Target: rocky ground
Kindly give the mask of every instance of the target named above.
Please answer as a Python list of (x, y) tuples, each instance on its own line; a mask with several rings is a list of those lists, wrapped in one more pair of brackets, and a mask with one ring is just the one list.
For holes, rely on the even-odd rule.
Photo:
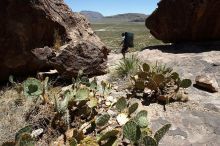
[[(149, 115), (150, 126), (154, 131), (166, 123), (171, 123), (172, 127), (160, 143), (161, 146), (220, 146), (220, 93), (210, 93), (196, 88), (192, 86), (191, 88), (187, 89), (190, 97), (189, 101), (185, 103), (177, 102), (168, 104), (165, 112), (163, 106), (155, 103), (148, 106), (142, 106), (140, 100), (132, 99), (133, 100), (141, 105), (139, 110), (146, 109)], [(209, 75), (216, 79), (220, 85), (220, 51), (212, 51), (206, 50), (206, 51), (195, 49), (189, 53), (189, 50), (185, 50), (181, 47), (181, 51), (165, 46), (158, 49), (154, 48), (148, 48), (140, 52), (130, 53), (128, 55), (136, 54), (142, 62), (154, 63), (157, 62), (165, 63), (166, 65), (174, 68), (174, 70), (180, 73), (182, 78), (189, 78), (193, 81), (195, 81), (195, 77), (202, 74)], [(0, 92), (0, 114), (2, 118), (0, 120), (0, 143), (4, 141), (13, 139), (15, 132), (21, 128), (26, 124), (24, 118), (23, 114), (29, 110), (32, 105), (27, 103), (22, 106), (17, 106), (15, 102), (18, 96), (15, 91), (7, 89)], [(110, 54), (108, 57), (108, 65), (110, 73), (98, 77), (99, 80), (106, 80), (111, 78), (111, 71), (122, 58), (122, 54)], [(111, 96), (116, 97), (120, 97), (126, 94), (124, 89), (125, 85), (124, 80), (119, 79), (113, 82), (113, 85), (118, 86), (118, 89), (114, 89)]]
[[(189, 92), (190, 100), (189, 102), (183, 103), (175, 102), (177, 103), (171, 103), (166, 106), (166, 111), (164, 111), (163, 106), (155, 103), (148, 106), (144, 106), (141, 108), (147, 109), (149, 113), (149, 117), (151, 126), (154, 130), (167, 123), (172, 123), (172, 127), (168, 134), (164, 137), (160, 144), (164, 146), (220, 146), (220, 93), (211, 93), (192, 87), (187, 90)], [(141, 52), (136, 53), (140, 59), (140, 60), (144, 62), (155, 63), (156, 61), (167, 64), (167, 66), (173, 67), (175, 71), (179, 72), (183, 78), (189, 78), (194, 82), (196, 76), (203, 74), (209, 75), (216, 79), (220, 85), (220, 51), (207, 51), (199, 50), (195, 48), (191, 53), (185, 53), (183, 48), (179, 54), (177, 50), (173, 50), (171, 46), (171, 48), (149, 49), (151, 48), (146, 49)], [(109, 66), (110, 68), (114, 67), (116, 62), (117, 62), (122, 58), (121, 54), (109, 54)], [(123, 92), (118, 92), (119, 95), (123, 95)], [(100, 78), (108, 78), (108, 76), (103, 76)], [(190, 51), (184, 50), (188, 52)]]

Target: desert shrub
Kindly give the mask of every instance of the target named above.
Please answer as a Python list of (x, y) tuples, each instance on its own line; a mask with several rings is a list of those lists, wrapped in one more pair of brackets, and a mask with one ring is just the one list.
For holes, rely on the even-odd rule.
[[(53, 103), (49, 102), (45, 105), (43, 104), (34, 109), (34, 114), (27, 115), (34, 121), (31, 125), (23, 128), (17, 132), (14, 142), (6, 143), (4, 144), (23, 145), (37, 145), (42, 138), (41, 135), (51, 135), (52, 131), (58, 131), (59, 135), (58, 135), (52, 139), (58, 139), (49, 141), (50, 145), (77, 145), (82, 146), (89, 145), (93, 146), (116, 145), (121, 145), (125, 143), (136, 145), (150, 145), (157, 146), (161, 139), (169, 129), (171, 125), (169, 124), (164, 126), (153, 135), (153, 133), (149, 126), (148, 119), (148, 112), (144, 110), (137, 112), (139, 104), (137, 103), (128, 103), (126, 98), (122, 97), (118, 99), (115, 103), (110, 106), (106, 106), (103, 102), (105, 102), (106, 91), (110, 90), (111, 85), (103, 80), (99, 86), (96, 79), (90, 80), (80, 72), (77, 78), (73, 80), (73, 84), (67, 87), (63, 88), (61, 92), (55, 97)], [(44, 85), (35, 79), (31, 78), (25, 81), (24, 88), (28, 98), (32, 98), (34, 96), (42, 96)], [(42, 126), (37, 126), (35, 125), (44, 119), (46, 125)], [(33, 120), (35, 117), (40, 117), (36, 120)], [(50, 109), (42, 107), (50, 107)], [(61, 135), (63, 138), (58, 137)], [(48, 113), (42, 112), (47, 111)]]
[(127, 58), (124, 58), (123, 60), (119, 62), (116, 68), (116, 72), (119, 77), (127, 77), (127, 76), (135, 74), (138, 70), (140, 64), (140, 60), (138, 59), (136, 55), (133, 55)]
[[(145, 63), (137, 74), (133, 76), (131, 76), (131, 80), (133, 84), (133, 86), (132, 91), (134, 96), (142, 94), (142, 98), (153, 101), (163, 101), (168, 102), (172, 100), (177, 100), (177, 95), (179, 96), (180, 91), (181, 91), (191, 86), (192, 83), (190, 79), (182, 79), (181, 81), (179, 74), (175, 72), (170, 68), (169, 68), (164, 65), (158, 65), (156, 62), (156, 65), (151, 66)], [(178, 97), (178, 99), (182, 99), (180, 98)]]

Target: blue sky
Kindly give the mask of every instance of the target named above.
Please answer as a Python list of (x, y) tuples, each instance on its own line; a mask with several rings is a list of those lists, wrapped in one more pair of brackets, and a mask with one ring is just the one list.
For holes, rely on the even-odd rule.
[(157, 6), (157, 2), (158, 4), (159, 0), (65, 0), (65, 1), (70, 7), (74, 12), (78, 12), (84, 10), (88, 10), (101, 12), (103, 15), (107, 16), (124, 13), (139, 13), (150, 14)]

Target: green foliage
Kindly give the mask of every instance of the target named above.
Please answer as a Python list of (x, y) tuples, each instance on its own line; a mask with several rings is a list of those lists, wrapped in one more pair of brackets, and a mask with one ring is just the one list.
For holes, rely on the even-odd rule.
[(110, 118), (110, 115), (106, 113), (102, 115), (97, 118), (95, 122), (97, 126), (105, 126), (108, 122)]
[(144, 110), (143, 110), (139, 112), (134, 119), (135, 119), (135, 122), (142, 128), (144, 128), (148, 126), (148, 122), (147, 118), (148, 112)]
[(98, 141), (100, 142), (101, 141), (106, 140), (110, 138), (115, 137), (119, 134), (120, 131), (116, 129), (114, 130), (112, 130), (105, 133), (101, 135)]
[(13, 142), (6, 142), (1, 145), (3, 146), (18, 146), (16, 145), (21, 146), (35, 146), (35, 141), (31, 135), (32, 131), (33, 131), (32, 126), (27, 126), (23, 128), (18, 131), (15, 136), (15, 141)]
[[(136, 114), (138, 107), (138, 103), (129, 103), (126, 98), (122, 97), (111, 107), (107, 107), (101, 102), (105, 101), (105, 94), (98, 93), (98, 85), (96, 79), (90, 82), (86, 77), (83, 77), (83, 72), (80, 72), (76, 80), (74, 80), (73, 84), (67, 87), (62, 88), (61, 92), (55, 97), (55, 103), (50, 106), (55, 107), (55, 111), (53, 111), (53, 117), (50, 117), (48, 127), (50, 124), (51, 131), (56, 130), (65, 137), (65, 142), (71, 146), (83, 146), (87, 145), (92, 146), (96, 146), (100, 145), (105, 146), (116, 146), (123, 142), (124, 138), (129, 139), (131, 144), (144, 145), (152, 145), (158, 144), (159, 141), (169, 129), (171, 125), (166, 125), (156, 132), (154, 138), (151, 137), (152, 135), (151, 129), (148, 126), (147, 111), (143, 110)], [(35, 144), (35, 139), (31, 136), (33, 131), (33, 126), (27, 126), (18, 131), (15, 138), (15, 143), (18, 145), (25, 146), (29, 145), (31, 146)], [(153, 77), (155, 84), (162, 84), (167, 77), (164, 75), (160, 74)], [(108, 82), (104, 81), (101, 83), (102, 89), (107, 90), (111, 88), (111, 86)], [(45, 79), (44, 83), (39, 82), (43, 87), (44, 92), (46, 92), (48, 79)], [(151, 71), (150, 67), (146, 64), (143, 67), (145, 71)], [(144, 76), (150, 74), (147, 72), (143, 72), (142, 75), (145, 80), (148, 80)], [(133, 80), (138, 80), (138, 77), (133, 77)], [(177, 79), (173, 73), (173, 78)], [(119, 117), (122, 122), (119, 122)], [(124, 115), (121, 118), (120, 115)], [(100, 102), (100, 100), (104, 100)], [(145, 88), (145, 82), (144, 85)]]
[(86, 88), (81, 88), (77, 89), (75, 97), (75, 101), (80, 101), (87, 100), (89, 98), (90, 90), (89, 89), (85, 87)]
[(139, 103), (135, 103), (131, 105), (128, 109), (128, 114), (129, 116), (137, 110), (139, 105), (137, 104)]
[(34, 78), (29, 78), (25, 81), (24, 81), (23, 85), (24, 91), (24, 95), (28, 97), (39, 96), (43, 93), (43, 87), (40, 81)]
[(124, 110), (127, 106), (127, 102), (125, 98), (123, 97), (121, 98), (115, 103), (116, 109), (120, 112)]
[(154, 137), (158, 143), (159, 143), (159, 142), (169, 129), (170, 129), (171, 125), (172, 124), (167, 124), (165, 125), (155, 133)]
[(77, 146), (77, 140), (74, 138), (73, 138), (70, 140), (69, 141), (70, 146)]
[(138, 58), (136, 57), (138, 56), (132, 55), (131, 57), (125, 58), (121, 61), (119, 63), (116, 68), (116, 72), (119, 77), (127, 77), (127, 76), (135, 74), (138, 70), (138, 69), (140, 62)]
[(32, 138), (30, 134), (25, 133), (23, 134), (22, 134), (20, 139), (19, 140), (18, 145), (21, 146), (35, 146), (35, 142), (33, 138)]
[(131, 76), (131, 78), (133, 85), (133, 91), (132, 91), (134, 96), (138, 96), (136, 94), (142, 93), (143, 94), (143, 98), (147, 98), (152, 100), (155, 101), (167, 101), (174, 100), (177, 95), (177, 94), (181, 88), (186, 88), (190, 87), (192, 83), (190, 79), (185, 79), (181, 80), (178, 73), (174, 72), (172, 68), (167, 67), (164, 65), (159, 65), (157, 62), (155, 65), (151, 66), (145, 63), (146, 64), (143, 64), (140, 70), (135, 76)]
[(184, 88), (188, 88), (192, 85), (192, 81), (188, 79), (185, 79), (181, 81), (180, 87)]
[(17, 132), (15, 136), (15, 140), (16, 142), (21, 138), (22, 134), (27, 133), (29, 133), (30, 134), (33, 130), (31, 125), (27, 125), (29, 126), (26, 126), (21, 129)]
[(123, 135), (128, 139), (134, 143), (136, 143), (141, 137), (141, 131), (139, 126), (132, 120), (128, 121), (123, 127)]
[(156, 140), (153, 138), (149, 136), (145, 136), (143, 139), (143, 144), (146, 146), (157, 146), (158, 145)]

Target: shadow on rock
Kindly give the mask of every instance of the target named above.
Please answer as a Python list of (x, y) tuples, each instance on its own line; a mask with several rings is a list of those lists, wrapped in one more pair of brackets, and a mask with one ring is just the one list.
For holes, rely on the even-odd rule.
[(200, 42), (196, 43), (179, 43), (163, 45), (148, 46), (144, 48), (141, 49), (141, 51), (145, 50), (147, 49), (152, 50), (156, 49), (161, 51), (165, 53), (171, 53), (175, 54), (186, 53), (199, 53), (213, 51), (220, 51), (220, 42), (203, 42), (199, 43)]

